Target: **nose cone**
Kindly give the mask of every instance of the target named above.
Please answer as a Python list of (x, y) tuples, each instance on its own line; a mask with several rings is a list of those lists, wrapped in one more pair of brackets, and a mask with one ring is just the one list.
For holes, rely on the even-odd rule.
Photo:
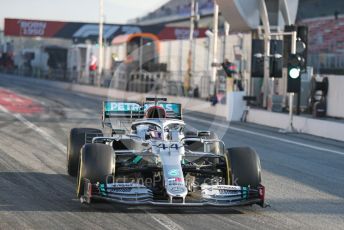
[(171, 197), (185, 197), (187, 194), (187, 189), (185, 185), (184, 178), (182, 177), (171, 177), (170, 179), (169, 177), (166, 183), (166, 190), (167, 194)]

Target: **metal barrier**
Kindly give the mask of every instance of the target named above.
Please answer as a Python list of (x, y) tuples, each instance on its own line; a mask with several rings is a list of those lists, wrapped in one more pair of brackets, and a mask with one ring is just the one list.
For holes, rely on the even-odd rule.
[[(100, 81), (101, 87), (109, 88), (113, 88), (121, 90), (143, 93), (153, 93), (165, 95), (182, 96), (195, 97), (195, 88), (197, 88), (197, 97), (202, 98), (208, 98), (210, 90), (210, 76), (203, 72), (199, 72), (191, 77), (191, 87), (189, 92), (184, 92), (183, 82), (182, 80), (186, 73), (187, 72), (176, 73), (178, 72), (157, 72), (135, 71), (128, 73), (125, 71), (104, 71)], [(10, 70), (0, 69), (2, 73), (18, 75), (28, 77), (43, 79), (60, 81), (74, 83), (84, 85), (96, 85), (96, 75), (88, 75), (83, 71), (52, 69), (47, 71), (43, 71), (39, 69), (31, 68), (23, 68)]]
[(120, 73), (116, 73), (113, 78), (110, 87), (122, 90), (137, 92), (143, 93), (152, 92), (160, 94), (168, 94), (168, 91), (165, 89), (168, 84), (170, 76), (169, 73), (163, 72), (133, 72), (128, 75), (122, 72)]

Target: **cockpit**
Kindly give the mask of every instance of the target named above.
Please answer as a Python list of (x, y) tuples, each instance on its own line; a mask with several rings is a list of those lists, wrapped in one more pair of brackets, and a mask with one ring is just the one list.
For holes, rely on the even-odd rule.
[(181, 140), (184, 136), (183, 132), (185, 124), (182, 120), (160, 119), (152, 118), (150, 119), (146, 119), (137, 121), (132, 124), (131, 129), (131, 134), (137, 135), (144, 140), (160, 140), (173, 141), (177, 141)]

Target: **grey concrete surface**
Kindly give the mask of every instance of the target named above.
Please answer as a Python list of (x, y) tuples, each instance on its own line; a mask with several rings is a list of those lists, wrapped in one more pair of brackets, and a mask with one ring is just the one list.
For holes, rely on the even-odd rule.
[(211, 129), (217, 131), (228, 146), (250, 146), (256, 149), (260, 156), (263, 170), (263, 183), (266, 187), (266, 200), (272, 206), (264, 209), (257, 206), (228, 208), (166, 208), (146, 206), (140, 207), (132, 206), (128, 207), (111, 203), (98, 203), (82, 206), (75, 196), (75, 179), (68, 177), (66, 171), (66, 145), (68, 132), (73, 127), (100, 127), (101, 103), (102, 97), (80, 94), (57, 87), (10, 80), (0, 78), (0, 88), (5, 88), (35, 100), (43, 106), (45, 112), (34, 115), (24, 115), (16, 116), (0, 110), (0, 229), (344, 229), (344, 143), (302, 134), (282, 134), (271, 128), (255, 125), (237, 123), (229, 125), (222, 120), (209, 116), (200, 116), (196, 113), (185, 112), (185, 119), (192, 128), (203, 130)]

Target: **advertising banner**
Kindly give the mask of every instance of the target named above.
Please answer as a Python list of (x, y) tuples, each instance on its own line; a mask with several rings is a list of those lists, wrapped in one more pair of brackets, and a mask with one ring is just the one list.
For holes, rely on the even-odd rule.
[[(87, 40), (91, 42), (98, 42), (99, 25), (96, 23), (61, 22), (59, 21), (46, 21), (23, 19), (11, 19), (5, 18), (4, 32), (5, 36), (36, 37), (72, 39), (76, 43), (83, 43)], [(189, 28), (179, 27), (167, 27), (163, 24), (145, 26), (133, 25), (109, 24), (104, 24), (104, 38), (109, 44), (116, 36), (121, 35), (139, 33), (151, 33), (156, 35), (161, 40), (186, 39), (189, 37)], [(205, 37), (205, 33), (206, 29), (201, 29), (195, 30), (194, 37)]]

